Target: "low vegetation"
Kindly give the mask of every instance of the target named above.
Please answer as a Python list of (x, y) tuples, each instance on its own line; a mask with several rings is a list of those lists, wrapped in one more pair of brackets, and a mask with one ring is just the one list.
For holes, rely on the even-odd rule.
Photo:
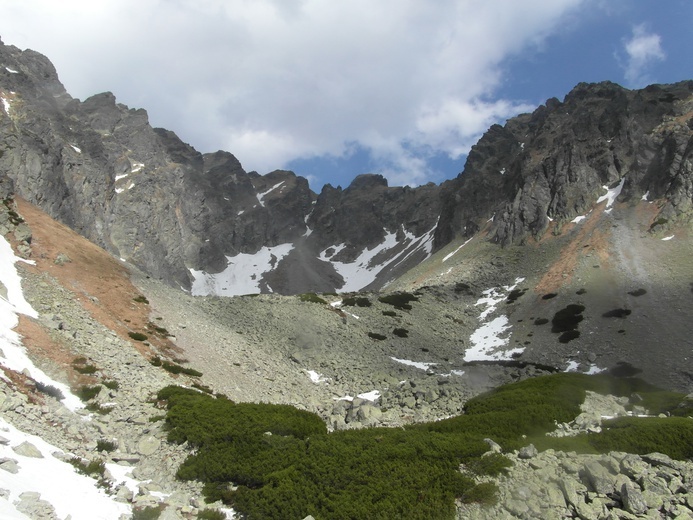
[(327, 301), (322, 298), (315, 293), (306, 293), (299, 295), (299, 299), (301, 302), (305, 302), (323, 304), (327, 304)]
[[(541, 449), (564, 446), (580, 451), (659, 451), (678, 458), (693, 457), (693, 420), (675, 417), (649, 420), (626, 418), (609, 422), (604, 433), (563, 440), (544, 436), (555, 428), (555, 422), (568, 422), (578, 415), (587, 390), (629, 396), (636, 392), (642, 400), (638, 403), (656, 413), (663, 411), (684, 415), (691, 412), (691, 403), (681, 394), (662, 391), (633, 378), (561, 373), (503, 386), (467, 402), (464, 415), (440, 421), (399, 428), (374, 428), (327, 433), (324, 423), (316, 415), (284, 405), (238, 404), (189, 389), (171, 386), (160, 391), (157, 398), (166, 403), (169, 441), (188, 444), (194, 451), (178, 469), (179, 479), (204, 481), (207, 500), (222, 500), (249, 518), (301, 519), (310, 514), (317, 518), (432, 519), (454, 517), (454, 498), (488, 504), (494, 502), (496, 488), (493, 482), (478, 484), (473, 478), (478, 475), (496, 476), (506, 472), (511, 462), (503, 455), (481, 455), (489, 449), (483, 439), (489, 437), (509, 451), (532, 442)], [(464, 463), (465, 473), (457, 470)]]
[(378, 299), (380, 302), (391, 305), (397, 309), (402, 310), (411, 310), (413, 306), (409, 303), (413, 301), (418, 301), (418, 297), (410, 293), (402, 292), (394, 293), (381, 296)]
[(128, 332), (129, 337), (134, 340), (136, 341), (143, 342), (147, 340), (148, 336), (142, 333), (136, 332)]
[(342, 305), (345, 306), (372, 307), (372, 302), (366, 297), (347, 297), (342, 300)]

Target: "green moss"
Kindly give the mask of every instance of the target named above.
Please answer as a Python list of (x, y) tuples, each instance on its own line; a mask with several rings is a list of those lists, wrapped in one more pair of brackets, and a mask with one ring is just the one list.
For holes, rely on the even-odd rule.
[(393, 334), (398, 337), (404, 338), (408, 337), (409, 330), (402, 328), (396, 328), (393, 330)]
[(86, 385), (79, 387), (75, 393), (83, 401), (87, 401), (92, 399), (97, 396), (102, 388), (100, 384), (95, 385)]
[(377, 333), (372, 332), (368, 332), (368, 336), (372, 339), (379, 341), (385, 340), (387, 337), (384, 335)]
[(133, 301), (140, 303), (149, 304), (149, 300), (143, 295), (140, 295), (134, 298), (133, 297)]
[(112, 390), (117, 390), (119, 389), (119, 385), (118, 381), (114, 380), (105, 380), (103, 381), (102, 382), (103, 386)]
[(117, 448), (117, 444), (112, 441), (101, 440), (97, 441), (97, 448), (96, 446), (97, 451), (102, 452), (100, 451), (112, 452), (116, 450)]
[(130, 338), (136, 341), (143, 342), (147, 340), (148, 336), (142, 333), (136, 332), (129, 332), (128, 334)]

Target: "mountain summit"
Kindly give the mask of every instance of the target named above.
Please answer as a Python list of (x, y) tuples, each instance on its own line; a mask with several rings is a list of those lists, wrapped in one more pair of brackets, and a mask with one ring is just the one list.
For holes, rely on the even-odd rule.
[(199, 153), (168, 130), (150, 127), (146, 111), (120, 105), (111, 93), (96, 94), (82, 102), (67, 94), (49, 60), (40, 54), (0, 43), (0, 175), (23, 197), (100, 246), (151, 275), (196, 294), (294, 293), (380, 289), (460, 236), (471, 237), (483, 230), (492, 241), (505, 246), (539, 240), (548, 232), (559, 233), (565, 224), (588, 211), (602, 195), (603, 187), (621, 184), (618, 200), (631, 203), (646, 195), (659, 201), (655, 220), (671, 223), (689, 218), (693, 193), (690, 160), (692, 81), (631, 91), (611, 83), (580, 84), (561, 102), (554, 98), (533, 112), (491, 127), (470, 152), (464, 171), (455, 179), (438, 186), (390, 187), (381, 175), (358, 175), (347, 189), (326, 185), (318, 195), (311, 191), (305, 178), (280, 170), (264, 175), (246, 171), (230, 152)]

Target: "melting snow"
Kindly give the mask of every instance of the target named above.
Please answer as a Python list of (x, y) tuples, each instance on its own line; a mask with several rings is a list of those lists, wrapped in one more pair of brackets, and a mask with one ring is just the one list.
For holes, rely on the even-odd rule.
[(671, 240), (676, 236), (674, 235), (670, 235), (672, 236), (665, 237), (660, 240), (664, 241), (668, 241)]
[(408, 366), (412, 366), (419, 369), (424, 370), (428, 370), (432, 366), (438, 365), (437, 363), (429, 362), (417, 362), (404, 359), (400, 359), (393, 357), (390, 358), (397, 362)]
[(115, 176), (115, 180), (116, 182), (124, 178), (128, 177), (129, 173), (124, 173), (126, 174), (117, 175)]
[(453, 256), (459, 251), (474, 238), (472, 237), (471, 237), (451, 253), (450, 253), (444, 257), (442, 261), (444, 262), (451, 258)]
[(81, 149), (75, 145), (71, 144), (70, 145), (74, 151), (81, 154)]
[[(483, 324), (469, 337), (473, 346), (465, 351), (464, 361), (510, 360), (514, 354), (523, 352), (524, 348), (506, 349), (501, 349), (509, 343), (509, 335), (505, 336), (511, 328), (508, 318), (504, 315), (500, 315), (489, 322)], [(508, 293), (516, 288), (518, 284), (523, 282), (525, 278), (516, 278), (514, 285), (489, 289), (483, 292), (484, 296), (477, 301), (476, 305), (485, 305), (486, 307), (480, 314), (479, 319), (484, 322), (490, 314), (496, 310), (497, 305), (506, 299)]]
[(607, 193), (597, 199), (597, 204), (603, 202), (604, 200), (608, 201), (606, 207), (609, 208), (612, 206), (615, 200), (620, 194), (622, 190), (625, 181), (625, 177), (623, 177), (620, 182), (615, 188), (611, 189), (607, 186), (603, 186), (603, 189), (607, 190)]
[[(399, 243), (396, 238), (396, 233), (386, 231), (383, 241), (372, 249), (364, 249), (360, 255), (351, 263), (329, 260), (335, 255), (345, 248), (345, 243), (327, 248), (320, 253), (319, 260), (330, 261), (335, 269), (344, 279), (344, 285), (339, 289), (344, 292), (350, 292), (357, 291), (372, 283), (380, 272), (386, 267), (395, 267), (417, 251), (423, 250), (426, 254), (426, 258), (431, 255), (433, 235), (437, 225), (419, 238), (402, 228), (405, 236)], [(374, 258), (382, 253), (398, 246), (402, 247), (401, 251), (380, 264), (373, 264)], [(330, 249), (334, 250), (329, 254)]]
[(190, 271), (193, 277), (192, 290), (192, 295), (219, 295), (232, 296), (255, 293), (259, 293), (263, 274), (272, 270), (280, 260), (294, 248), (293, 244), (288, 243), (272, 247), (264, 247), (254, 254), (239, 254), (233, 257), (227, 257), (227, 268), (219, 273), (209, 274), (203, 271), (198, 271), (191, 268)]
[(571, 222), (577, 224), (581, 222), (582, 220), (586, 219), (586, 216), (584, 215), (580, 216), (578, 216), (574, 218)]
[(145, 166), (143, 163), (138, 162), (134, 162), (131, 168), (131, 173), (136, 173), (142, 170)]
[(649, 190), (642, 196), (641, 200), (644, 201), (648, 201), (649, 195)]
[(55, 381), (35, 366), (28, 356), (18, 333), (13, 330), (18, 324), (18, 313), (34, 318), (38, 318), (38, 314), (25, 299), (21, 287), (21, 280), (13, 263), (22, 259), (15, 256), (10, 245), (4, 237), (0, 236), (0, 283), (7, 289), (7, 298), (0, 297), (0, 364), (17, 372), (26, 371), (36, 381), (59, 389), (65, 397), (61, 402), (72, 411), (85, 406), (76, 396), (74, 396), (67, 385)]
[(8, 72), (13, 74), (17, 74), (19, 72), (15, 70), (14, 70), (9, 67), (5, 67)]
[(0, 98), (2, 101), (4, 109), (4, 110), (8, 116), (9, 114), (10, 108), (11, 106), (9, 100), (3, 96)]
[[(590, 375), (597, 374), (605, 371), (605, 368), (601, 368), (594, 364), (591, 364), (588, 370), (583, 373)], [(564, 371), (565, 372), (578, 372), (579, 363), (573, 360), (568, 362), (568, 365)]]
[(316, 372), (317, 371), (309, 370), (304, 370), (308, 375), (313, 383), (318, 384), (323, 382), (327, 382), (327, 380), (323, 375)]
[[(16, 474), (0, 470), (0, 488), (10, 491), (9, 496), (0, 499), (0, 518), (17, 519), (27, 518), (16, 509), (21, 494), (25, 492), (39, 492), (42, 499), (50, 503), (54, 508), (58, 518), (70, 518), (74, 520), (112, 520), (131, 513), (130, 507), (126, 504), (117, 502), (97, 487), (94, 479), (77, 473), (72, 465), (53, 456), (59, 449), (47, 443), (40, 438), (21, 432), (0, 417), (0, 434), (10, 442), (6, 445), (0, 445), (0, 458), (16, 460), (19, 470)], [(11, 449), (24, 442), (29, 442), (41, 452), (42, 458), (28, 457), (17, 454)]]
[(286, 182), (282, 181), (276, 184), (268, 190), (262, 193), (257, 194), (256, 196), (260, 204), (260, 205), (264, 207), (264, 203), (263, 201), (264, 197), (273, 191), (281, 186)]
[(372, 391), (364, 393), (358, 394), (357, 397), (363, 399), (371, 401), (377, 401), (381, 396), (380, 392), (377, 390), (372, 390)]

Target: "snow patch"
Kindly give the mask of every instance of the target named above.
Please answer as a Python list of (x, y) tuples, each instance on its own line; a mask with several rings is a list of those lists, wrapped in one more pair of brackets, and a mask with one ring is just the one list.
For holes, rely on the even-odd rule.
[(444, 262), (451, 258), (453, 256), (459, 251), (475, 237), (471, 237), (451, 253), (450, 253), (443, 258), (442, 262)]
[(131, 167), (131, 173), (136, 173), (141, 171), (145, 166), (143, 163), (138, 162), (134, 162)]
[(6, 71), (13, 74), (17, 74), (19, 72), (9, 67), (5, 67)]
[(604, 195), (603, 195), (597, 199), (597, 204), (598, 204), (606, 200), (607, 202), (606, 208), (610, 208), (612, 206), (615, 200), (620, 194), (622, 190), (625, 180), (624, 176), (619, 183), (615, 188), (611, 189), (607, 186), (601, 186), (608, 192)]
[[(395, 267), (417, 252), (424, 251), (426, 259), (431, 255), (434, 235), (437, 224), (418, 238), (402, 226), (403, 240), (397, 241), (397, 233), (385, 231), (385, 236), (382, 242), (371, 249), (364, 249), (358, 257), (352, 262), (342, 262), (330, 260), (335, 255), (345, 248), (347, 244), (342, 244), (329, 247), (320, 252), (319, 259), (323, 261), (329, 261), (344, 280), (344, 285), (339, 289), (344, 292), (355, 292), (360, 290), (373, 282), (381, 271), (388, 267)], [(374, 263), (374, 259), (382, 253), (389, 251), (395, 248), (400, 248), (400, 251), (381, 263)]]
[(571, 220), (571, 223), (573, 223), (577, 224), (586, 219), (586, 216), (584, 215), (580, 216), (578, 216)]
[(25, 299), (21, 286), (21, 279), (14, 264), (21, 259), (15, 256), (9, 243), (4, 237), (0, 236), (0, 283), (6, 288), (7, 298), (0, 297), (0, 365), (17, 372), (26, 371), (32, 379), (45, 385), (57, 388), (61, 391), (64, 397), (61, 402), (68, 408), (73, 411), (84, 407), (83, 403), (72, 393), (67, 385), (57, 382), (35, 366), (28, 356), (25, 348), (22, 344), (20, 335), (14, 329), (19, 323), (18, 317), (20, 313), (32, 318), (38, 318), (38, 314)]
[(203, 295), (215, 295), (234, 296), (255, 293), (260, 293), (260, 285), (263, 275), (276, 267), (277, 263), (289, 253), (295, 246), (290, 243), (269, 247), (264, 247), (254, 254), (246, 254), (242, 253), (232, 257), (227, 257), (227, 268), (220, 273), (210, 274), (203, 271), (198, 271), (191, 268), (190, 272), (194, 279), (192, 285), (192, 294), (196, 296)]
[[(482, 324), (469, 338), (473, 346), (465, 350), (464, 361), (487, 361), (510, 360), (516, 354), (523, 352), (524, 348), (505, 349), (510, 340), (509, 331), (512, 328), (506, 315), (501, 315), (488, 322)], [(483, 292), (483, 296), (477, 301), (476, 306), (484, 305), (487, 307), (480, 314), (479, 319), (483, 322), (494, 312), (499, 304), (506, 299), (508, 294), (524, 281), (523, 276), (515, 279), (513, 285), (489, 289)]]
[(257, 194), (256, 195), (258, 201), (263, 208), (265, 205), (263, 201), (266, 195), (267, 195), (281, 186), (285, 183), (285, 181), (281, 181), (273, 186), (268, 190), (264, 192)]
[(427, 370), (431, 367), (437, 365), (437, 363), (429, 362), (417, 362), (404, 359), (400, 359), (393, 357), (390, 358), (394, 361), (405, 365), (410, 366), (423, 370)]
[(75, 145), (71, 144), (70, 143), (71, 148), (76, 152), (80, 154), (81, 154), (81, 149)]
[(676, 236), (674, 235), (670, 235), (672, 236), (665, 237), (660, 240), (664, 241), (668, 241), (671, 240)]
[[(27, 518), (16, 509), (21, 494), (25, 492), (39, 492), (42, 499), (50, 503), (54, 508), (58, 518), (70, 518), (74, 520), (112, 520), (132, 513), (131, 508), (126, 504), (117, 502), (96, 486), (96, 481), (92, 478), (78, 474), (73, 466), (53, 456), (59, 449), (49, 444), (39, 437), (24, 433), (0, 418), (0, 434), (10, 442), (6, 445), (0, 445), (0, 457), (17, 460), (19, 471), (15, 474), (0, 470), (0, 488), (9, 490), (9, 496), (0, 500), (0, 518)], [(43, 458), (26, 457), (15, 453), (11, 448), (28, 441), (41, 452)]]
[(641, 198), (642, 201), (648, 201), (649, 197), (649, 189)]
[(0, 98), (2, 101), (3, 106), (4, 110), (8, 116), (11, 106), (9, 100), (3, 96), (0, 96)]
[(326, 382), (329, 380), (323, 376), (323, 375), (316, 372), (317, 371), (309, 370), (304, 370), (309, 377), (313, 383), (317, 384), (321, 383)]
[(115, 180), (116, 182), (124, 178), (127, 178), (129, 175), (129, 173), (124, 173), (126, 174), (117, 175), (115, 176)]

